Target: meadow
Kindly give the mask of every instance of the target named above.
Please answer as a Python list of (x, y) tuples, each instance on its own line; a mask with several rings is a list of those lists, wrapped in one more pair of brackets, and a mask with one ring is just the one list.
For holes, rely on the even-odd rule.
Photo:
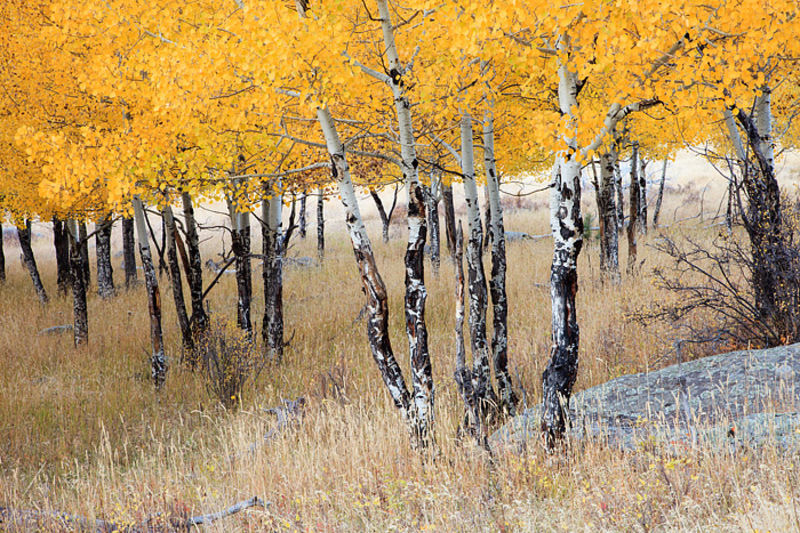
[[(208, 531), (649, 531), (653, 530), (800, 531), (800, 457), (769, 447), (734, 454), (695, 449), (676, 457), (646, 451), (626, 454), (597, 443), (549, 454), (535, 441), (524, 449), (497, 447), (490, 454), (457, 434), (463, 410), (455, 385), (453, 271), (445, 247), (438, 275), (426, 264), (429, 296), (427, 314), (436, 393), (435, 448), (430, 453), (411, 450), (406, 426), (390, 402), (368, 350), (364, 322), (357, 318), (364, 302), (349, 241), (335, 210), (330, 210), (325, 261), (312, 267), (288, 266), (285, 271), (284, 302), (288, 345), (283, 362), (267, 366), (234, 410), (226, 410), (208, 393), (202, 375), (180, 365), (180, 338), (166, 275), (161, 280), (165, 337), (171, 364), (165, 387), (158, 393), (149, 379), (149, 327), (144, 287), (121, 291), (112, 300), (100, 300), (93, 287), (89, 300), (90, 343), (76, 350), (69, 335), (38, 335), (43, 328), (72, 322), (71, 298), (59, 297), (40, 307), (13, 244), (6, 244), (8, 278), (0, 294), (0, 506), (58, 511), (134, 525), (150, 517), (152, 526), (169, 524), (171, 519), (216, 510), (255, 495), (270, 503), (265, 509), (251, 509), (207, 527)], [(670, 268), (670, 260), (648, 246), (661, 231), (708, 240), (721, 230), (713, 216), (719, 198), (704, 197), (697, 186), (670, 187), (661, 216), (664, 227), (640, 238), (638, 271), (617, 286), (600, 283), (597, 241), (590, 237), (581, 255), (578, 301), (581, 344), (578, 391), (624, 374), (660, 368), (674, 362), (675, 331), (667, 323), (646, 327), (629, 316), (646, 303), (675, 297), (654, 285), (653, 267)], [(528, 407), (539, 402), (542, 373), (550, 352), (549, 272), (552, 250), (550, 238), (508, 243), (509, 357), (515, 387)], [(407, 345), (402, 313), (404, 224), (393, 224), (390, 243), (380, 242), (380, 221), (369, 215), (367, 224), (390, 295), (393, 345), (407, 375)], [(506, 201), (506, 229), (539, 235), (548, 233), (545, 194)], [(233, 276), (224, 276), (209, 298), (212, 313), (235, 321), (236, 288)], [(265, 410), (300, 396), (306, 400), (303, 416), (265, 441), (277, 418)], [(55, 297), (55, 267), (49, 237), (34, 242), (47, 290)], [(289, 257), (316, 256), (313, 219), (306, 240), (294, 237)], [(254, 316), (259, 327), (263, 306), (260, 272), (254, 264)], [(218, 239), (203, 244), (208, 258), (220, 250)], [(624, 269), (626, 246), (621, 238), (620, 259)], [(120, 284), (122, 273), (115, 258), (115, 281)], [(699, 347), (685, 357), (707, 355)], [(594, 211), (585, 193), (585, 212)], [(703, 197), (704, 217), (697, 217)]]

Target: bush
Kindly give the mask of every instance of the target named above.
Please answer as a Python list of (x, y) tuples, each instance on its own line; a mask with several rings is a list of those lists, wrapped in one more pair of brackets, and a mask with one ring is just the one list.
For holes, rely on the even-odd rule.
[(197, 343), (196, 349), (203, 366), (203, 371), (209, 393), (215, 396), (228, 409), (234, 408), (241, 403), (244, 390), (248, 385), (256, 380), (265, 365), (266, 359), (255, 350), (254, 344), (249, 336), (234, 323), (224, 318), (213, 318), (208, 330)]

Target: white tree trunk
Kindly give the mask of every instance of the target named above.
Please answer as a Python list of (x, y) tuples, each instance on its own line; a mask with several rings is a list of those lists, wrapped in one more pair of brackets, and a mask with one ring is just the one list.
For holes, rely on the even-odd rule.
[[(582, 247), (583, 225), (580, 208), (581, 194), (580, 182), (581, 166), (571, 155), (577, 152), (577, 143), (575, 137), (565, 139), (568, 149), (557, 158), (551, 197), (551, 226), (554, 244), (554, 252), (551, 270), (552, 336), (551, 358), (543, 375), (543, 404), (542, 427), (548, 447), (564, 435), (567, 423), (569, 399), (577, 376), (579, 335), (575, 297), (578, 289), (577, 260)], [(574, 121), (572, 111), (577, 105), (577, 77), (563, 62), (559, 67), (559, 104), (562, 112)]]
[(367, 297), (367, 335), (371, 351), (385, 384), (393, 401), (408, 421), (413, 423), (416, 418), (413, 413), (414, 408), (400, 368), (393, 353), (388, 330), (389, 318), (388, 298), (386, 288), (378, 269), (367, 232), (361, 216), (344, 149), (329, 110), (325, 108), (317, 110), (317, 117), (325, 137), (327, 148), (332, 161), (332, 172), (338, 187), (342, 203), (345, 210), (345, 221), (359, 269), (364, 290)]

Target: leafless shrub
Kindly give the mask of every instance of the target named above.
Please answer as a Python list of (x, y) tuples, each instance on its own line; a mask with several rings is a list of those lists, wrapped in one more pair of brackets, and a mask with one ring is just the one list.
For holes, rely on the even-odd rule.
[(255, 381), (263, 369), (266, 361), (262, 355), (258, 353), (252, 341), (246, 333), (230, 321), (222, 318), (215, 318), (211, 323), (209, 329), (198, 343), (197, 351), (202, 363), (207, 389), (227, 408), (234, 408), (241, 403), (243, 393), (247, 385)]
[(756, 284), (763, 268), (756, 268), (752, 251), (740, 232), (721, 232), (708, 243), (686, 237), (680, 244), (667, 235), (661, 235), (652, 246), (672, 259), (674, 264), (668, 269), (657, 268), (653, 270), (656, 285), (676, 294), (675, 300), (668, 302), (654, 302), (637, 310), (632, 317), (644, 323), (655, 320), (663, 320), (684, 331), (683, 338), (702, 343), (712, 343), (715, 347), (754, 346), (776, 346), (797, 340), (800, 330), (800, 253), (794, 241), (795, 224), (790, 224), (785, 234), (781, 248), (770, 251), (773, 256), (780, 255), (769, 274), (779, 280), (780, 291), (776, 297), (777, 307), (767, 314), (756, 296)]

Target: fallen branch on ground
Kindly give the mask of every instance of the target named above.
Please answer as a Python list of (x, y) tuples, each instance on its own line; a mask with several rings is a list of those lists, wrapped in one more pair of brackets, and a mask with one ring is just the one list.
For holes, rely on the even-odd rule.
[[(148, 533), (158, 531), (163, 531), (163, 527), (151, 525), (152, 516), (140, 523), (132, 526), (98, 519), (93, 521), (78, 515), (71, 515), (58, 511), (18, 510), (4, 507), (0, 507), (0, 526), (11, 528), (15, 526), (25, 530), (40, 526), (44, 522), (52, 522), (66, 529), (77, 529), (83, 531), (93, 531), (97, 533), (123, 532), (128, 533)], [(195, 516), (184, 520), (174, 520), (169, 527), (174, 531), (187, 531), (199, 525), (208, 524), (253, 507), (264, 508), (271, 504), (257, 497), (239, 502), (223, 510), (208, 514)]]

